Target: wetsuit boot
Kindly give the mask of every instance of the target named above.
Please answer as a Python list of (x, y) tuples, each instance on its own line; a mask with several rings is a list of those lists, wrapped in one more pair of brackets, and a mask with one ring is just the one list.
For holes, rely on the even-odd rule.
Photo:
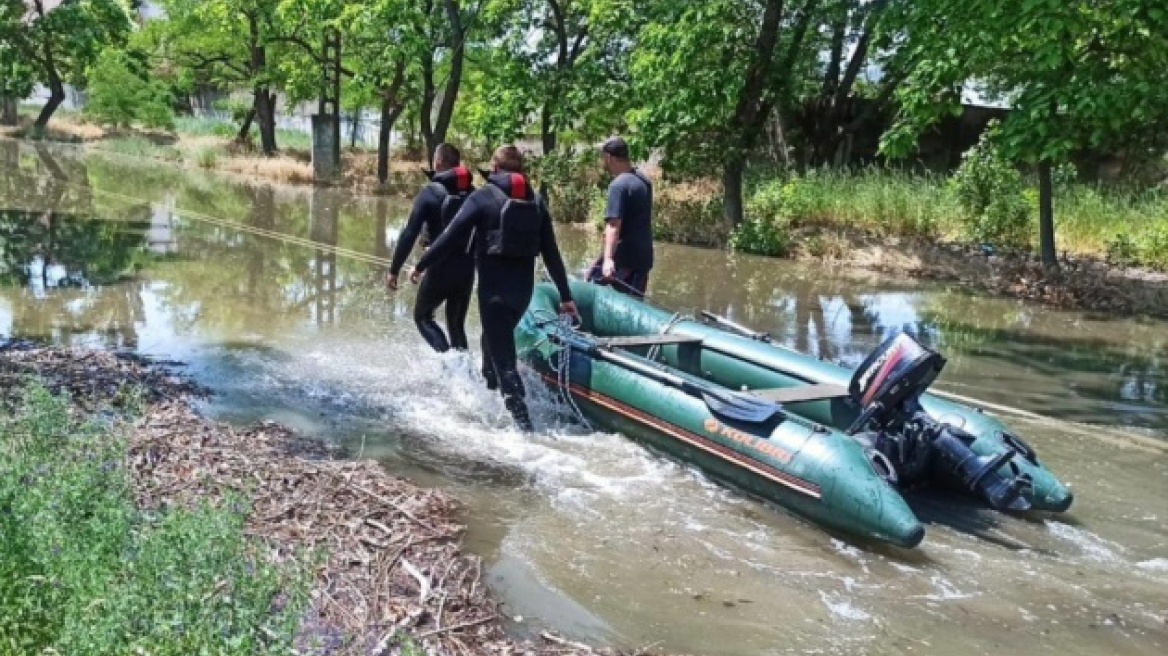
[(517, 370), (512, 370), (502, 374), (502, 391), (505, 405), (513, 417), (519, 430), (525, 433), (534, 433), (534, 428), (525, 399), (525, 390), (520, 375)]

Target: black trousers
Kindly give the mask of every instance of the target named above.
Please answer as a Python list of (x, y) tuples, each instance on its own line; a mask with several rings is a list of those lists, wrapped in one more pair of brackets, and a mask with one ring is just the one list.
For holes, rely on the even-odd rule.
[(517, 355), (514, 337), (514, 332), (525, 310), (517, 309), (500, 296), (482, 294), (480, 289), (479, 306), (482, 324), (483, 373), (489, 389), (499, 389), (503, 396), (505, 405), (520, 429), (525, 432), (533, 432), (533, 427), (525, 398), (525, 389), (517, 367)]
[[(474, 262), (451, 261), (426, 273), (419, 287), (414, 308), (414, 319), (419, 331), (427, 343), (437, 352), (446, 352), (451, 348), (468, 351), (469, 346), (465, 328), (465, 322), (471, 299), (474, 282)], [(446, 330), (450, 337), (435, 320), (435, 312), (443, 303), (445, 307)]]

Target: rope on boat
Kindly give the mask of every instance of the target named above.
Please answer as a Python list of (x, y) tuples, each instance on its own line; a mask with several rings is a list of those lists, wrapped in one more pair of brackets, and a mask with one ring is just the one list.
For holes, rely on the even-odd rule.
[[(536, 348), (547, 342), (552, 349), (548, 357), (549, 364), (555, 372), (557, 385), (560, 396), (564, 403), (570, 409), (577, 420), (589, 431), (595, 430), (587, 419), (571, 394), (570, 366), (571, 362), (571, 346), (564, 344), (556, 344), (546, 336), (535, 344)], [(545, 326), (555, 326), (556, 332), (572, 332), (577, 326), (570, 315), (556, 315), (552, 318), (545, 318), (552, 313), (545, 310), (537, 310), (532, 313), (538, 325)], [(540, 316), (546, 317), (541, 321)]]

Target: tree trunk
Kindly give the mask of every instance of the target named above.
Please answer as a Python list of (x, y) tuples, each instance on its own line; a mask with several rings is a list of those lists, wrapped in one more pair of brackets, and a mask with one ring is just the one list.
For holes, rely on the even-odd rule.
[(249, 109), (242, 121), (241, 126), (237, 134), (236, 141), (240, 143), (246, 143), (249, 139), (251, 126), (256, 116), (256, 110), (253, 103), (253, 107)]
[(354, 111), (351, 119), (350, 142), (350, 149), (356, 149), (357, 140), (360, 123), (361, 110), (359, 109)]
[(1044, 161), (1039, 164), (1038, 170), (1039, 176), (1039, 211), (1040, 247), (1043, 263), (1046, 267), (1057, 270), (1058, 266), (1057, 254), (1055, 244), (1052, 168), (1051, 162)]
[(50, 97), (42, 109), (34, 123), (32, 133), (34, 138), (39, 138), (43, 137), (49, 121), (57, 109), (65, 99), (65, 94), (62, 81), (53, 69), (49, 75), (49, 81)]
[(0, 125), (11, 126), (16, 126), (18, 123), (18, 99), (12, 96), (5, 95), (0, 97)]
[(732, 229), (740, 225), (743, 220), (744, 212), (743, 191), (745, 162), (741, 157), (733, 156), (725, 163), (723, 175), (724, 199), (724, 215), (727, 226)]
[(426, 150), (425, 159), (428, 162), (432, 161), (435, 150), (439, 142), (436, 137), (433, 122), (433, 105), (436, 95), (434, 79), (434, 66), (433, 51), (423, 57), (422, 65), (423, 75), (423, 90), (419, 115), (419, 126)]
[(445, 0), (445, 7), (454, 41), (451, 53), (450, 72), (443, 90), (443, 95), (434, 129), (435, 145), (444, 141), (452, 119), (457, 97), (460, 91), (465, 58), (465, 31), (462, 23), (459, 4), (457, 0)]
[(541, 113), (541, 131), (542, 151), (545, 156), (554, 151), (557, 145), (557, 134), (552, 123), (552, 117), (553, 109), (550, 101), (545, 101)]
[(377, 172), (379, 183), (384, 185), (388, 179), (392, 128), (405, 107), (387, 94), (382, 99), (381, 115), (378, 144), (378, 151)]
[(276, 99), (275, 94), (271, 92), (265, 87), (256, 87), (255, 92), (255, 110), (259, 125), (262, 151), (264, 155), (271, 156), (275, 155), (278, 151), (275, 132), (275, 109)]

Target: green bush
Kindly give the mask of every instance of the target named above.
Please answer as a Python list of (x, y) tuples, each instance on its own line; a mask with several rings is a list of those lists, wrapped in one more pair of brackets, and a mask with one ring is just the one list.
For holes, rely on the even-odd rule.
[(218, 161), (218, 152), (213, 148), (208, 147), (199, 150), (196, 156), (197, 165), (201, 168), (208, 169), (216, 168)]
[[(561, 150), (533, 159), (530, 166), (533, 177), (539, 185), (546, 185), (548, 190), (548, 204), (554, 218), (558, 221), (568, 223), (586, 222), (591, 219), (598, 199), (597, 192), (602, 189), (602, 168), (594, 151), (567, 152)], [(598, 200), (603, 203), (602, 195)]]
[(147, 514), (135, 507), (126, 461), (126, 441), (108, 426), (73, 419), (68, 402), (37, 386), (27, 390), (19, 411), (0, 420), (0, 643), (3, 653), (17, 656), (56, 653), (84, 656), (143, 653), (164, 656), (184, 654), (286, 654), (292, 646), (297, 621), (306, 606), (310, 571), (273, 566), (265, 557), (266, 550), (245, 537), (243, 508), (176, 510)]
[(1138, 247), (1131, 235), (1125, 232), (1120, 232), (1106, 242), (1105, 250), (1108, 262), (1124, 266), (1130, 266), (1138, 263)]
[(1150, 267), (1162, 270), (1168, 269), (1168, 223), (1162, 222), (1148, 229), (1137, 242), (1137, 250), (1140, 263)]
[(983, 135), (978, 144), (965, 153), (962, 164), (952, 179), (952, 188), (961, 207), (969, 237), (974, 240), (1021, 248), (1029, 244), (1031, 232), (1030, 210), (1023, 192), (1023, 177), (1000, 153), (992, 141), (997, 130), (992, 126)]
[(655, 189), (653, 223), (654, 240), (697, 246), (721, 247), (726, 245), (730, 235), (730, 231), (724, 218), (723, 200), (719, 189), (711, 184), (690, 184), (658, 185)]
[(164, 85), (144, 79), (135, 73), (125, 52), (113, 49), (107, 49), (101, 53), (96, 61), (88, 70), (88, 99), (84, 112), (98, 121), (118, 127), (128, 127), (136, 122), (151, 128), (174, 129), (174, 119), (169, 93)]
[(98, 148), (120, 154), (146, 158), (157, 158), (172, 161), (178, 161), (182, 159), (182, 154), (176, 147), (156, 144), (141, 136), (126, 136), (103, 140), (98, 143)]
[(768, 218), (758, 218), (746, 217), (742, 223), (732, 232), (729, 238), (729, 245), (732, 250), (753, 254), (779, 257), (787, 254), (790, 244), (790, 236), (788, 224), (782, 217)]

